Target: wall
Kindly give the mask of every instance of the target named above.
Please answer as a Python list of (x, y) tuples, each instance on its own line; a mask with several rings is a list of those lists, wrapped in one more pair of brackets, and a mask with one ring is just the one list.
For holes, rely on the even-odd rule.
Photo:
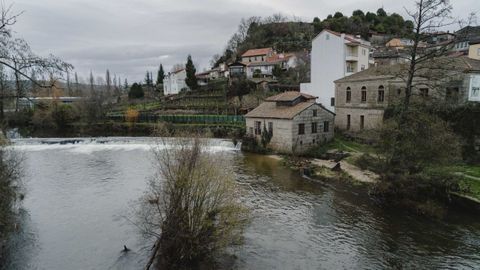
[(345, 71), (345, 50), (344, 39), (326, 31), (322, 31), (312, 42), (311, 65), (311, 83), (308, 87), (304, 84), (301, 85), (301, 91), (308, 94), (318, 97), (317, 101), (324, 105), (329, 110), (333, 111), (335, 108), (331, 106), (331, 98), (335, 96), (334, 80), (344, 77)]
[[(251, 134), (251, 129), (255, 129), (254, 125), (255, 121), (260, 121), (262, 124), (262, 132), (264, 123), (268, 128), (268, 122), (273, 122), (273, 133), (271, 141), (269, 145), (273, 150), (278, 152), (285, 153), (291, 153), (292, 145), (292, 121), (287, 119), (258, 118), (246, 118), (246, 130), (247, 134), (254, 135), (254, 130)], [(256, 135), (258, 141), (259, 143), (262, 135)]]
[[(325, 110), (317, 104), (313, 104), (312, 106), (300, 113), (292, 120), (287, 119), (255, 118), (246, 118), (246, 130), (247, 134), (250, 134), (251, 127), (254, 131), (254, 122), (259, 120), (262, 124), (262, 131), (264, 122), (268, 129), (268, 122), (273, 122), (273, 135), (269, 146), (275, 151), (283, 153), (291, 153), (293, 145), (296, 145), (296, 152), (301, 153), (316, 145), (333, 139), (334, 135), (334, 126), (335, 116), (331, 113)], [(298, 128), (301, 123), (305, 123), (305, 134), (301, 135), (298, 134)], [(317, 122), (317, 133), (312, 134), (311, 122)], [(329, 132), (324, 132), (324, 121), (329, 121)], [(313, 110), (317, 109), (317, 116), (313, 118)], [(257, 134), (256, 138), (260, 141), (261, 136)]]
[[(296, 147), (295, 151), (298, 153), (302, 153), (315, 146), (331, 140), (334, 136), (334, 128), (335, 116), (331, 113), (325, 110), (320, 106), (318, 104), (314, 104), (296, 116), (295, 116), (293, 120), (292, 135), (292, 145)], [(299, 124), (305, 124), (305, 134), (301, 135), (298, 134), (299, 128)], [(311, 123), (316, 121), (317, 125), (317, 133), (312, 133), (312, 128)], [(329, 121), (329, 132), (324, 132), (324, 121)], [(313, 110), (317, 110), (317, 117), (313, 117)]]
[(480, 60), (480, 43), (478, 44), (473, 44), (469, 46), (469, 50), (468, 55), (469, 58)]

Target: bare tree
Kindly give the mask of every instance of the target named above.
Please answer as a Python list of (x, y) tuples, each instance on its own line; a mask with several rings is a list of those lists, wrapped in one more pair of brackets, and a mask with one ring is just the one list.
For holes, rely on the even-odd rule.
[(200, 139), (179, 138), (170, 140), (164, 139), (154, 152), (157, 173), (151, 181), (140, 211), (140, 226), (146, 234), (157, 238), (156, 245), (147, 269), (151, 266), (154, 261), (169, 268), (184, 267), (209, 258), (214, 253), (238, 240), (241, 235), (242, 226), (246, 220), (246, 210), (240, 206), (232, 172), (225, 163), (226, 158), (220, 158), (206, 149), (205, 142)]

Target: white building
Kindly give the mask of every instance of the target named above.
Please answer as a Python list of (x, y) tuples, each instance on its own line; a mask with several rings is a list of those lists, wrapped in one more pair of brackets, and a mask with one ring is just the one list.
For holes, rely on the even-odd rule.
[(188, 89), (188, 86), (187, 86), (185, 81), (186, 77), (186, 70), (184, 69), (180, 69), (180, 70), (173, 72), (170, 73), (166, 75), (163, 81), (164, 95), (178, 94), (182, 89)]
[(323, 30), (312, 42), (311, 63), (311, 82), (307, 83), (301, 84), (301, 92), (309, 94), (318, 97), (318, 101), (329, 110), (334, 110), (335, 100), (335, 86), (334, 81), (341, 78), (345, 77), (368, 68), (370, 63), (370, 50), (371, 46), (369, 42), (357, 37), (350, 35), (327, 30)]

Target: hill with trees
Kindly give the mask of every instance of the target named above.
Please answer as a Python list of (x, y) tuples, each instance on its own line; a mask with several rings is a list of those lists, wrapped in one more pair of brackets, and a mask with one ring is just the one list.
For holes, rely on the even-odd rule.
[(387, 34), (398, 37), (408, 37), (412, 34), (413, 25), (412, 21), (406, 20), (400, 15), (396, 13), (388, 14), (382, 7), (375, 12), (364, 12), (360, 10), (355, 10), (350, 17), (344, 16), (341, 12), (337, 12), (333, 15), (329, 15), (322, 21), (316, 16), (312, 22), (304, 22), (297, 18), (291, 19), (285, 16), (278, 14), (266, 18), (256, 17), (251, 17), (247, 19), (242, 19), (236, 32), (229, 41), (224, 52), (214, 56), (211, 63), (213, 68), (224, 62), (239, 60), (240, 55), (249, 49), (257, 48), (272, 47), (280, 52), (292, 52), (297, 51), (310, 50), (312, 39), (324, 29), (329, 29), (334, 31), (357, 35), (361, 35), (363, 38), (368, 39), (371, 32), (375, 32)]

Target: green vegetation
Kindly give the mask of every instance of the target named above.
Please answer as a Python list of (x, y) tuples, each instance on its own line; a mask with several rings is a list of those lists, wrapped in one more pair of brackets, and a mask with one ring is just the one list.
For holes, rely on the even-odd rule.
[(196, 76), (196, 69), (193, 63), (191, 55), (189, 55), (187, 59), (187, 62), (185, 67), (186, 71), (186, 77), (185, 81), (187, 85), (191, 90), (195, 90), (199, 88)]
[(131, 99), (137, 99), (142, 98), (144, 97), (144, 93), (143, 89), (141, 85), (137, 83), (134, 83), (130, 88), (130, 90), (128, 94), (128, 97)]
[(383, 8), (379, 8), (376, 13), (372, 12), (364, 12), (360, 10), (355, 10), (351, 17), (345, 16), (341, 12), (336, 12), (333, 16), (328, 14), (327, 18), (322, 21), (317, 17), (313, 20), (314, 31), (316, 35), (324, 29), (329, 29), (338, 32), (354, 34), (358, 34), (367, 40), (369, 37), (369, 32), (372, 31), (388, 34), (399, 37), (408, 37), (412, 34), (413, 26), (413, 21), (405, 20), (402, 16), (396, 13), (388, 15)]

